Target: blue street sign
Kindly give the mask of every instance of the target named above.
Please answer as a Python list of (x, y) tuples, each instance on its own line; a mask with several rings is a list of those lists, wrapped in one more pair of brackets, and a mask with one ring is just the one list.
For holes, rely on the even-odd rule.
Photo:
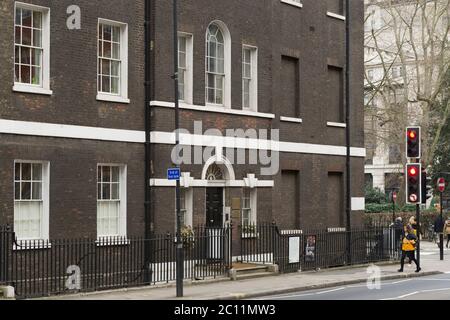
[(172, 168), (167, 170), (167, 179), (170, 180), (180, 180), (181, 173), (179, 168)]

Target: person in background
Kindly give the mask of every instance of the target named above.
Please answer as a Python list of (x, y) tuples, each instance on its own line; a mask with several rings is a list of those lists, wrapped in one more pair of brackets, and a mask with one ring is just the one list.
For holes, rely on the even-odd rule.
[(393, 226), (394, 227), (395, 241), (395, 245), (396, 251), (400, 248), (399, 244), (400, 244), (402, 238), (403, 230), (404, 229), (402, 219), (401, 217), (397, 217)]
[(414, 234), (418, 237), (419, 241), (422, 235), (423, 237), (423, 233), (421, 229), (421, 225), (419, 225), (417, 224), (415, 216), (411, 216), (409, 220), (409, 225), (412, 227)]
[(449, 215), (444, 225), (443, 232), (444, 230), (444, 237), (447, 237), (447, 241), (446, 248), (449, 248), (450, 238), (450, 215)]
[(404, 268), (404, 263), (407, 256), (409, 258), (411, 262), (414, 261), (416, 265), (416, 272), (420, 272), (422, 270), (421, 269), (415, 257), (415, 252), (417, 240), (417, 236), (415, 234), (414, 230), (411, 225), (407, 225), (405, 228), (405, 235), (403, 236), (402, 243), (401, 268), (397, 271), (399, 272), (403, 272)]
[[(437, 215), (437, 216), (434, 222), (434, 232), (438, 239), (439, 239), (439, 235), (444, 232), (444, 229), (445, 221), (443, 217), (440, 216), (442, 215)], [(440, 247), (440, 244), (438, 240), (437, 242), (437, 246)]]

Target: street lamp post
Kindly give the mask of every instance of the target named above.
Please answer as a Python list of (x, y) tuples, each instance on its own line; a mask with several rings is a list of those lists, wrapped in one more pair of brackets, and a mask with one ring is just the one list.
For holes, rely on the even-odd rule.
[[(179, 130), (180, 127), (179, 122), (179, 93), (178, 52), (178, 25), (177, 0), (173, 0), (173, 45), (174, 73), (173, 80), (174, 78), (175, 120), (176, 156), (179, 156), (180, 137)], [(177, 297), (183, 297), (184, 260), (184, 255), (181, 234), (181, 220), (180, 181), (178, 178), (176, 181), (176, 224), (177, 228), (176, 241), (176, 293)], [(177, 158), (176, 168), (180, 168), (180, 163)]]

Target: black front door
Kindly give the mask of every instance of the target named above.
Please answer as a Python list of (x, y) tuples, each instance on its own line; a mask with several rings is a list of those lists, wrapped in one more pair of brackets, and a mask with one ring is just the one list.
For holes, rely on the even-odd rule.
[(223, 188), (207, 188), (206, 195), (206, 227), (215, 227), (219, 228), (223, 226)]

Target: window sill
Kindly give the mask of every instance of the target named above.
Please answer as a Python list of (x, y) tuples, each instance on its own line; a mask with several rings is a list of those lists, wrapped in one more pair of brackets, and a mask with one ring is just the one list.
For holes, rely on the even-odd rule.
[(52, 245), (51, 244), (48, 240), (18, 240), (16, 244), (13, 245), (13, 251), (32, 250), (51, 249)]
[(346, 20), (346, 17), (342, 15), (330, 12), (327, 12), (327, 16), (337, 19), (344, 21)]
[(346, 232), (346, 228), (338, 227), (334, 228), (327, 228), (327, 232), (330, 233), (344, 233)]
[(53, 91), (48, 89), (45, 89), (41, 87), (36, 86), (19, 84), (15, 84), (13, 87), (13, 91), (16, 92), (27, 93), (36, 94), (47, 95), (51, 96), (53, 93)]
[(116, 246), (123, 246), (128, 245), (130, 244), (130, 240), (126, 238), (122, 237), (114, 237), (108, 238), (104, 237), (106, 238), (100, 238), (95, 241), (97, 247)]
[(120, 96), (119, 96), (104, 94), (98, 93), (96, 99), (100, 101), (104, 101), (118, 103), (124, 103), (128, 104), (130, 103), (130, 99), (124, 98)]
[(281, 0), (282, 3), (285, 3), (290, 5), (295, 6), (299, 8), (302, 8), (303, 6), (303, 4), (290, 0)]
[(285, 122), (299, 123), (303, 123), (303, 120), (301, 118), (287, 117), (281, 116), (280, 119), (280, 121)]
[(347, 124), (345, 123), (331, 122), (327, 122), (327, 126), (330, 127), (345, 128), (347, 127)]
[[(207, 104), (206, 106), (193, 105), (180, 102), (180, 109), (200, 111), (203, 112), (208, 112), (225, 114), (238, 115), (263, 118), (274, 119), (276, 115), (267, 113), (263, 113), (255, 111), (245, 110), (233, 109), (222, 106), (218, 108), (218, 105)], [(155, 101), (151, 101), (149, 106), (155, 107), (174, 108), (174, 102)]]

